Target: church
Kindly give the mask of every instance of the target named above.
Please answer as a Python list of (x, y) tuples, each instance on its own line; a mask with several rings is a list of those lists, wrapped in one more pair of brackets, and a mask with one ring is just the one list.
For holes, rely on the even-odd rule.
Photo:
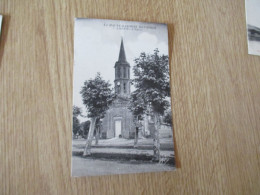
[(108, 138), (118, 137), (127, 138), (135, 138), (135, 127), (132, 112), (126, 107), (129, 105), (131, 89), (130, 91), (130, 65), (127, 61), (124, 46), (123, 40), (122, 38), (119, 54), (118, 60), (115, 64), (114, 68), (115, 70), (115, 74), (114, 85), (116, 97), (109, 109), (108, 109), (102, 122), (101, 137), (105, 139)]

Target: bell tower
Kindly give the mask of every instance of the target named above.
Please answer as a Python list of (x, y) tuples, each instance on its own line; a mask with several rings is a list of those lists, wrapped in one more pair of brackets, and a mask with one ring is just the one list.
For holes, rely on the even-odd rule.
[(130, 95), (130, 64), (126, 61), (126, 57), (124, 47), (123, 39), (121, 39), (121, 43), (118, 60), (115, 64), (114, 69), (115, 67), (115, 78), (114, 82), (115, 88), (115, 92), (118, 96), (125, 97), (129, 97)]
[(114, 82), (116, 98), (113, 101), (109, 108), (106, 112), (105, 116), (102, 122), (102, 137), (106, 138), (121, 137), (129, 139), (130, 138), (134, 138), (135, 136), (136, 127), (135, 126), (132, 112), (128, 108), (130, 97), (130, 65), (127, 61), (125, 52), (123, 39), (121, 39), (121, 43), (119, 51), (119, 55), (118, 59), (115, 63), (114, 70), (115, 68), (115, 77)]

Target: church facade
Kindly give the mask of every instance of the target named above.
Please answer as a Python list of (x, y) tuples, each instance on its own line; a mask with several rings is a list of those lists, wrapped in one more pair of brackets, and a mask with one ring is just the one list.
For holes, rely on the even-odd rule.
[(115, 74), (114, 85), (116, 97), (109, 109), (108, 109), (102, 122), (101, 135), (102, 138), (110, 138), (117, 137), (130, 138), (134, 138), (135, 134), (135, 127), (132, 112), (127, 108), (129, 104), (131, 91), (130, 88), (130, 64), (127, 62), (125, 52), (123, 40), (121, 40), (121, 44), (119, 54), (118, 60), (115, 64), (114, 68), (115, 70)]

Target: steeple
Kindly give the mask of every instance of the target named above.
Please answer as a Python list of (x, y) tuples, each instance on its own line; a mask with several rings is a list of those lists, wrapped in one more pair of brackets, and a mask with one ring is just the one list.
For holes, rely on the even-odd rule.
[(126, 62), (125, 50), (124, 49), (123, 38), (121, 38), (121, 43), (119, 55), (118, 61), (121, 62)]
[(130, 64), (126, 61), (126, 57), (124, 48), (123, 39), (121, 39), (121, 43), (119, 55), (118, 60), (115, 64), (114, 69), (115, 67), (115, 78), (114, 82), (115, 86), (115, 93), (122, 97), (129, 97), (130, 95)]

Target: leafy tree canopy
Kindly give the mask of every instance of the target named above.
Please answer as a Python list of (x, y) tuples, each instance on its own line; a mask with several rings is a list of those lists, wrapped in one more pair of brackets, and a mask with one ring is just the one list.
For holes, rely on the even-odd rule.
[(73, 106), (73, 134), (76, 135), (80, 130), (80, 123), (78, 118), (77, 117), (82, 114), (82, 112), (80, 108), (76, 106)]
[(166, 124), (171, 125), (172, 125), (172, 113), (170, 109), (168, 110), (167, 110), (165, 114), (163, 119)]
[(72, 131), (73, 129), (73, 134), (76, 135), (80, 130), (80, 124), (79, 120), (75, 117), (73, 117), (73, 127)]
[(83, 100), (83, 104), (86, 106), (88, 113), (88, 117), (94, 117), (103, 118), (106, 110), (110, 107), (109, 106), (112, 102), (112, 97), (113, 97), (110, 83), (102, 79), (102, 78), (99, 72), (94, 79), (90, 79), (84, 82), (84, 86), (83, 86), (81, 91), (80, 92), (82, 96)]
[(81, 108), (77, 107), (78, 106), (73, 106), (73, 117), (77, 117), (82, 114), (82, 112)]
[(170, 81), (169, 73), (168, 56), (164, 55), (159, 55), (159, 50), (155, 49), (153, 54), (141, 53), (140, 57), (135, 59), (135, 65), (133, 68), (134, 74), (134, 78), (132, 81), (136, 89), (131, 95), (131, 101), (130, 108), (136, 116), (141, 115), (149, 108), (147, 106), (150, 104), (155, 112), (160, 113), (158, 114), (163, 114), (165, 110), (169, 107), (169, 102), (165, 98), (170, 96), (170, 85), (169, 81)]
[(84, 138), (85, 137), (88, 135), (90, 125), (90, 121), (88, 120), (86, 121), (85, 121), (80, 124), (81, 128), (81, 134)]

